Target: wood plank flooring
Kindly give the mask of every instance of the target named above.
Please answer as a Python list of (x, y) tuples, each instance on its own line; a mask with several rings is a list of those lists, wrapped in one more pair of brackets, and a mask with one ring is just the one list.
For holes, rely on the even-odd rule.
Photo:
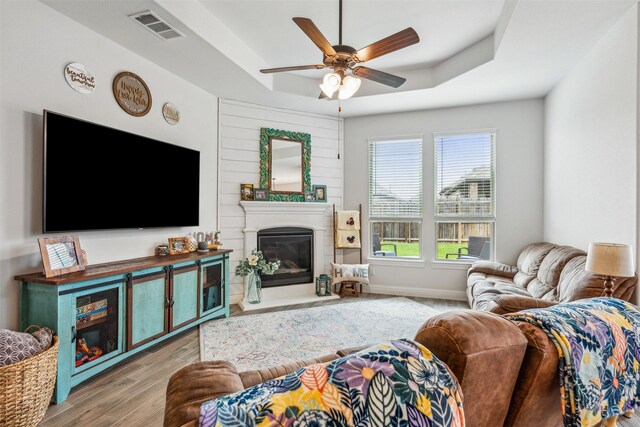
[[(164, 409), (166, 387), (171, 374), (180, 368), (192, 362), (199, 361), (199, 329), (195, 327), (183, 333), (134, 356), (73, 389), (68, 399), (59, 405), (52, 405), (47, 412), (44, 420), (40, 425), (44, 427), (62, 427), (88, 425), (93, 427), (110, 426), (162, 426)], [(237, 305), (231, 305), (231, 316), (250, 315), (265, 312), (283, 311), (317, 306), (350, 303), (365, 299), (379, 299), (392, 297), (387, 295), (365, 294), (359, 298), (347, 297), (342, 299), (268, 309), (246, 313), (241, 311)], [(409, 298), (441, 311), (445, 311), (468, 307), (465, 302), (419, 298)], [(640, 427), (640, 416), (636, 415), (632, 418), (621, 420), (620, 427)]]

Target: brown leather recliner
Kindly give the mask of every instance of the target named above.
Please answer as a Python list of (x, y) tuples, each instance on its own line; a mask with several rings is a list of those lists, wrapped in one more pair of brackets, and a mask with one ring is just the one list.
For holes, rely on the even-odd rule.
[[(476, 261), (469, 270), (467, 277), (467, 294), (471, 308), (502, 314), (519, 311), (525, 309), (547, 307), (560, 303), (601, 296), (604, 289), (604, 278), (585, 271), (586, 253), (570, 246), (561, 246), (545, 242), (530, 244), (519, 254), (516, 267), (494, 262), (484, 261)], [(616, 278), (614, 282), (614, 297), (628, 301), (630, 300), (637, 282), (637, 276), (629, 278)]]
[[(445, 363), (459, 383), (462, 391), (467, 425), (475, 427), (494, 427), (503, 425), (509, 413), (509, 407), (527, 345), (527, 339), (513, 323), (495, 314), (466, 310), (440, 314), (428, 320), (418, 331), (414, 339), (423, 344)], [(238, 372), (232, 364), (223, 361), (197, 362), (185, 367), (173, 374), (168, 384), (164, 423), (165, 427), (177, 427), (196, 426), (200, 406), (203, 402), (235, 392), (294, 371), (309, 364), (329, 361), (362, 348), (353, 348), (312, 360), (259, 371)]]

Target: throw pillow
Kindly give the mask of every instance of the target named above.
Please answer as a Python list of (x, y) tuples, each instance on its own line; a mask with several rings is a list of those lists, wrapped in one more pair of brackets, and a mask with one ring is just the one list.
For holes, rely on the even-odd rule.
[(458, 385), (446, 366), (425, 347), (412, 340), (395, 340), (369, 348), (358, 353), (328, 362), (304, 367), (290, 374), (255, 386), (234, 394), (206, 402), (200, 408), (199, 424), (205, 427), (255, 426), (262, 425), (276, 426), (325, 427), (350, 426), (425, 426), (458, 427), (464, 425), (463, 404)]
[(5, 329), (0, 329), (0, 366), (3, 366), (19, 362), (40, 352), (44, 349), (40, 341), (31, 334), (18, 332)]
[(335, 284), (341, 283), (345, 281), (353, 281), (365, 284), (369, 284), (368, 275), (369, 264), (337, 264), (331, 263), (332, 275), (332, 283)]
[(48, 349), (52, 345), (54, 332), (50, 328), (43, 327), (36, 331), (30, 334), (35, 337), (40, 343), (42, 350)]

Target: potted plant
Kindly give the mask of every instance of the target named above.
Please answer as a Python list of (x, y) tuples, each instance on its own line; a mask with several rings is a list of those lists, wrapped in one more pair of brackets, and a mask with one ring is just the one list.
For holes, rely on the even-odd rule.
[(280, 266), (280, 261), (268, 262), (265, 260), (262, 252), (255, 249), (253, 249), (250, 255), (240, 262), (235, 271), (235, 276), (248, 277), (247, 284), (246, 299), (249, 303), (256, 304), (261, 302), (261, 282), (260, 273), (270, 275), (274, 274)]

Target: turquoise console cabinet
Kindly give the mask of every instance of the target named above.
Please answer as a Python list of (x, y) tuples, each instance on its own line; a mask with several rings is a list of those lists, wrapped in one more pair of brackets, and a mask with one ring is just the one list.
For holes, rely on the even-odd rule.
[(40, 273), (15, 276), (21, 285), (21, 325), (23, 329), (32, 324), (49, 327), (57, 332), (60, 340), (57, 381), (54, 397), (57, 404), (65, 401), (72, 387), (144, 349), (204, 321), (229, 315), (229, 249), (202, 254), (196, 253), (161, 257), (157, 256), (90, 266), (83, 271), (47, 279)]

